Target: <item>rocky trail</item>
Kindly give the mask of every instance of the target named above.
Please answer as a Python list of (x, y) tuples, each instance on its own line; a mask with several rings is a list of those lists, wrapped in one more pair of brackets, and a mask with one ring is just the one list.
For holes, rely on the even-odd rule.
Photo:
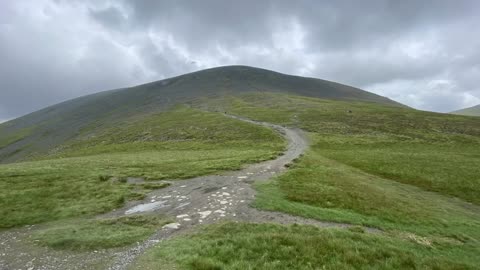
[[(149, 248), (170, 237), (191, 231), (198, 225), (215, 223), (224, 220), (242, 221), (255, 223), (306, 224), (324, 227), (348, 227), (352, 225), (347, 224), (324, 222), (292, 216), (287, 214), (257, 210), (249, 206), (255, 196), (255, 192), (251, 185), (255, 181), (264, 181), (285, 171), (287, 165), (300, 156), (308, 148), (308, 141), (302, 130), (288, 128), (268, 123), (254, 121), (234, 116), (228, 116), (244, 121), (274, 129), (283, 135), (288, 142), (288, 146), (284, 154), (275, 159), (247, 166), (241, 170), (223, 173), (219, 175), (204, 176), (186, 180), (166, 181), (171, 184), (165, 188), (153, 191), (142, 202), (130, 202), (125, 207), (106, 214), (101, 217), (109, 217), (144, 213), (165, 215), (172, 217), (175, 221), (164, 226), (147, 240), (128, 248), (81, 254), (54, 254), (49, 259), (41, 258), (32, 258), (26, 253), (22, 257), (18, 254), (9, 259), (24, 262), (24, 267), (11, 269), (64, 269), (67, 264), (69, 269), (84, 269), (84, 260), (98, 261), (98, 265), (104, 265), (100, 262), (112, 262), (103, 267), (109, 269), (127, 269), (132, 262)], [(11, 240), (15, 236), (5, 237), (5, 233), (0, 235), (0, 241), (12, 245), (18, 244)], [(142, 179), (128, 179), (132, 182), (142, 182)], [(366, 228), (367, 231), (376, 232), (375, 229)], [(22, 228), (17, 232), (13, 231), (8, 233), (22, 233)], [(67, 257), (63, 259), (57, 259), (59, 255)]]

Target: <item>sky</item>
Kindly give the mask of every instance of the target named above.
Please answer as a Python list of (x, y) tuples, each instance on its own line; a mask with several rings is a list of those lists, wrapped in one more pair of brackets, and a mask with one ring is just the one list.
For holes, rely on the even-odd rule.
[(480, 103), (480, 1), (474, 0), (401, 0), (328, 1), (316, 0), (244, 0), (240, 1), (216, 0), (188, 1), (134, 0), (0, 0), (0, 122), (20, 116), (68, 99), (104, 90), (130, 86), (216, 66), (229, 65), (248, 65), (296, 75), (321, 78), (355, 86), (390, 98), (415, 108), (440, 112), (447, 112)]

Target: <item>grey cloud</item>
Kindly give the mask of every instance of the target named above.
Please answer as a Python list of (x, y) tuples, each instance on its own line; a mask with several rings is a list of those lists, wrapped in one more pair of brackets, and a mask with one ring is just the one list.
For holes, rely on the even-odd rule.
[(109, 28), (115, 28), (119, 29), (126, 30), (125, 27), (127, 27), (127, 19), (123, 13), (117, 8), (112, 6), (102, 9), (97, 10), (95, 9), (89, 9), (89, 13), (91, 17), (99, 22)]
[(480, 103), (480, 89), (478, 82), (480, 71), (480, 39), (476, 34), (480, 19), (480, 2), (472, 0), (401, 1), (385, 0), (355, 1), (280, 0), (276, 1), (224, 1), (220, 0), (190, 1), (159, 1), (149, 0), (127, 1), (80, 1), (46, 0), (32, 2), (11, 0), (0, 2), (0, 119), (15, 117), (60, 101), (101, 90), (131, 85), (172, 76), (218, 65), (241, 64), (256, 66), (288, 73), (322, 78), (349, 84), (379, 93), (417, 108), (439, 111), (447, 111)]
[[(345, 49), (354, 50), (364, 47), (382, 47), (386, 44), (396, 40), (401, 36), (414, 32), (418, 34), (417, 38), (422, 39), (421, 33), (434, 28), (441, 28), (453, 22), (470, 18), (478, 14), (479, 6), (475, 1), (422, 1), (410, 0), (408, 1), (339, 1), (331, 2), (327, 9), (322, 2), (314, 8), (307, 9), (309, 16), (302, 16), (304, 24), (311, 29), (310, 44), (313, 51), (317, 48), (333, 50)], [(325, 19), (319, 21), (315, 13), (320, 9)]]
[(480, 10), (480, 5), (475, 1), (450, 1), (446, 0), (426, 1), (409, 0), (405, 1), (383, 0), (357, 1), (320, 1), (316, 0), (296, 1), (279, 0), (275, 1), (225, 1), (217, 0), (195, 1), (178, 1), (173, 5), (168, 1), (159, 1), (142, 0), (138, 1), (125, 1), (124, 4), (131, 14), (129, 20), (132, 25), (137, 25), (141, 28), (158, 26), (178, 34), (182, 38), (190, 44), (200, 40), (204, 43), (212, 40), (221, 39), (223, 43), (232, 45), (242, 42), (267, 43), (271, 32), (277, 22), (292, 17), (298, 19), (308, 32), (308, 41), (310, 49), (315, 50), (322, 49), (337, 50), (343, 48), (353, 49), (359, 46), (367, 46), (384, 42), (397, 38), (399, 34), (428, 29), (432, 27), (442, 27), (451, 23), (475, 18)]
[(147, 67), (152, 70), (161, 77), (171, 77), (183, 73), (195, 70), (196, 68), (193, 60), (187, 57), (182, 55), (176, 50), (167, 44), (159, 44), (163, 46), (157, 46), (150, 38), (141, 44), (143, 45), (137, 49), (138, 54), (139, 56)]

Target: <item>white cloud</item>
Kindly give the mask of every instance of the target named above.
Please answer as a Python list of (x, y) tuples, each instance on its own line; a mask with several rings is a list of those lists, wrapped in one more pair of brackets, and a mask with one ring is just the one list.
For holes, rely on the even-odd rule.
[(447, 79), (437, 78), (430, 78), (432, 79), (427, 79), (411, 81), (402, 80), (372, 85), (369, 89), (378, 94), (382, 95), (389, 96), (400, 102), (416, 108), (420, 108), (424, 110), (428, 110), (442, 112), (449, 112), (461, 108), (473, 106), (480, 103), (480, 98), (477, 97), (467, 92), (458, 91), (458, 87), (455, 82)]

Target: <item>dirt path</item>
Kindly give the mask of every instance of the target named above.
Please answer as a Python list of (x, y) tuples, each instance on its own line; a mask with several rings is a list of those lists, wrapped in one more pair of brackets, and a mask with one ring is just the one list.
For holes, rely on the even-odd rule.
[(276, 159), (251, 165), (241, 170), (218, 175), (212, 175), (180, 181), (175, 181), (167, 188), (150, 193), (144, 203), (119, 210), (109, 215), (117, 215), (143, 212), (144, 210), (176, 217), (176, 222), (168, 225), (160, 230), (148, 240), (126, 251), (118, 253), (113, 265), (109, 269), (126, 269), (135, 258), (147, 249), (161, 241), (170, 237), (175, 234), (179, 234), (192, 229), (195, 225), (216, 223), (221, 220), (231, 220), (253, 222), (257, 223), (306, 224), (324, 227), (348, 227), (352, 225), (317, 221), (275, 212), (262, 211), (249, 207), (255, 196), (255, 192), (251, 186), (252, 181), (264, 181), (287, 170), (285, 165), (290, 163), (307, 149), (308, 142), (304, 132), (298, 129), (292, 129), (269, 123), (254, 121), (234, 116), (229, 116), (233, 118), (274, 129), (281, 133), (288, 140), (288, 147), (284, 154)]
[[(164, 240), (176, 235), (185, 233), (195, 229), (197, 225), (214, 223), (223, 220), (245, 221), (259, 223), (306, 224), (324, 227), (348, 227), (352, 225), (317, 221), (275, 212), (260, 211), (249, 207), (255, 196), (255, 192), (251, 186), (253, 181), (264, 181), (286, 170), (286, 165), (302, 154), (308, 148), (308, 142), (303, 131), (284, 127), (268, 123), (254, 121), (234, 116), (228, 116), (233, 118), (274, 129), (283, 135), (288, 142), (288, 147), (284, 154), (275, 159), (247, 166), (242, 170), (178, 181), (170, 181), (169, 187), (151, 192), (142, 202), (130, 202), (125, 207), (104, 215), (103, 217), (145, 213), (166, 215), (174, 218), (175, 222), (167, 225), (159, 230), (147, 240), (128, 248), (106, 250), (93, 253), (75, 253), (51, 251), (44, 248), (33, 248), (28, 246), (28, 241), (23, 242), (15, 240), (22, 238), (22, 234), (29, 234), (25, 229), (14, 230), (5, 234), (0, 234), (0, 241), (4, 247), (20, 250), (28, 250), (19, 254), (11, 252), (7, 254), (6, 261), (16, 261), (15, 266), (24, 266), (16, 269), (72, 269), (91, 269), (92, 263), (99, 269), (127, 269), (132, 262), (149, 248)], [(139, 182), (143, 179), (130, 179), (131, 182)], [(1, 267), (2, 257), (0, 253), (0, 270), (7, 269)], [(86, 266), (86, 262), (90, 262), (90, 266)], [(372, 231), (376, 230), (365, 228)]]
[(287, 222), (290, 218), (286, 214), (284, 219), (272, 213), (258, 211), (248, 206), (254, 198), (255, 192), (251, 186), (251, 182), (266, 180), (280, 173), (286, 169), (285, 165), (289, 163), (303, 153), (308, 146), (306, 137), (301, 130), (291, 129), (268, 123), (254, 121), (234, 116), (229, 116), (236, 119), (272, 128), (283, 134), (288, 141), (288, 147), (284, 154), (276, 159), (251, 165), (241, 170), (215, 175), (204, 176), (182, 181), (172, 181), (169, 187), (150, 193), (143, 203), (123, 208), (109, 214), (114, 216), (145, 212), (152, 212), (169, 215), (176, 218), (176, 222), (168, 225), (144, 242), (126, 251), (118, 253), (115, 261), (110, 269), (126, 269), (131, 262), (140, 254), (150, 247), (174, 234), (182, 233), (199, 224), (211, 224), (223, 219), (256, 222), (268, 222), (291, 223), (296, 221)]

